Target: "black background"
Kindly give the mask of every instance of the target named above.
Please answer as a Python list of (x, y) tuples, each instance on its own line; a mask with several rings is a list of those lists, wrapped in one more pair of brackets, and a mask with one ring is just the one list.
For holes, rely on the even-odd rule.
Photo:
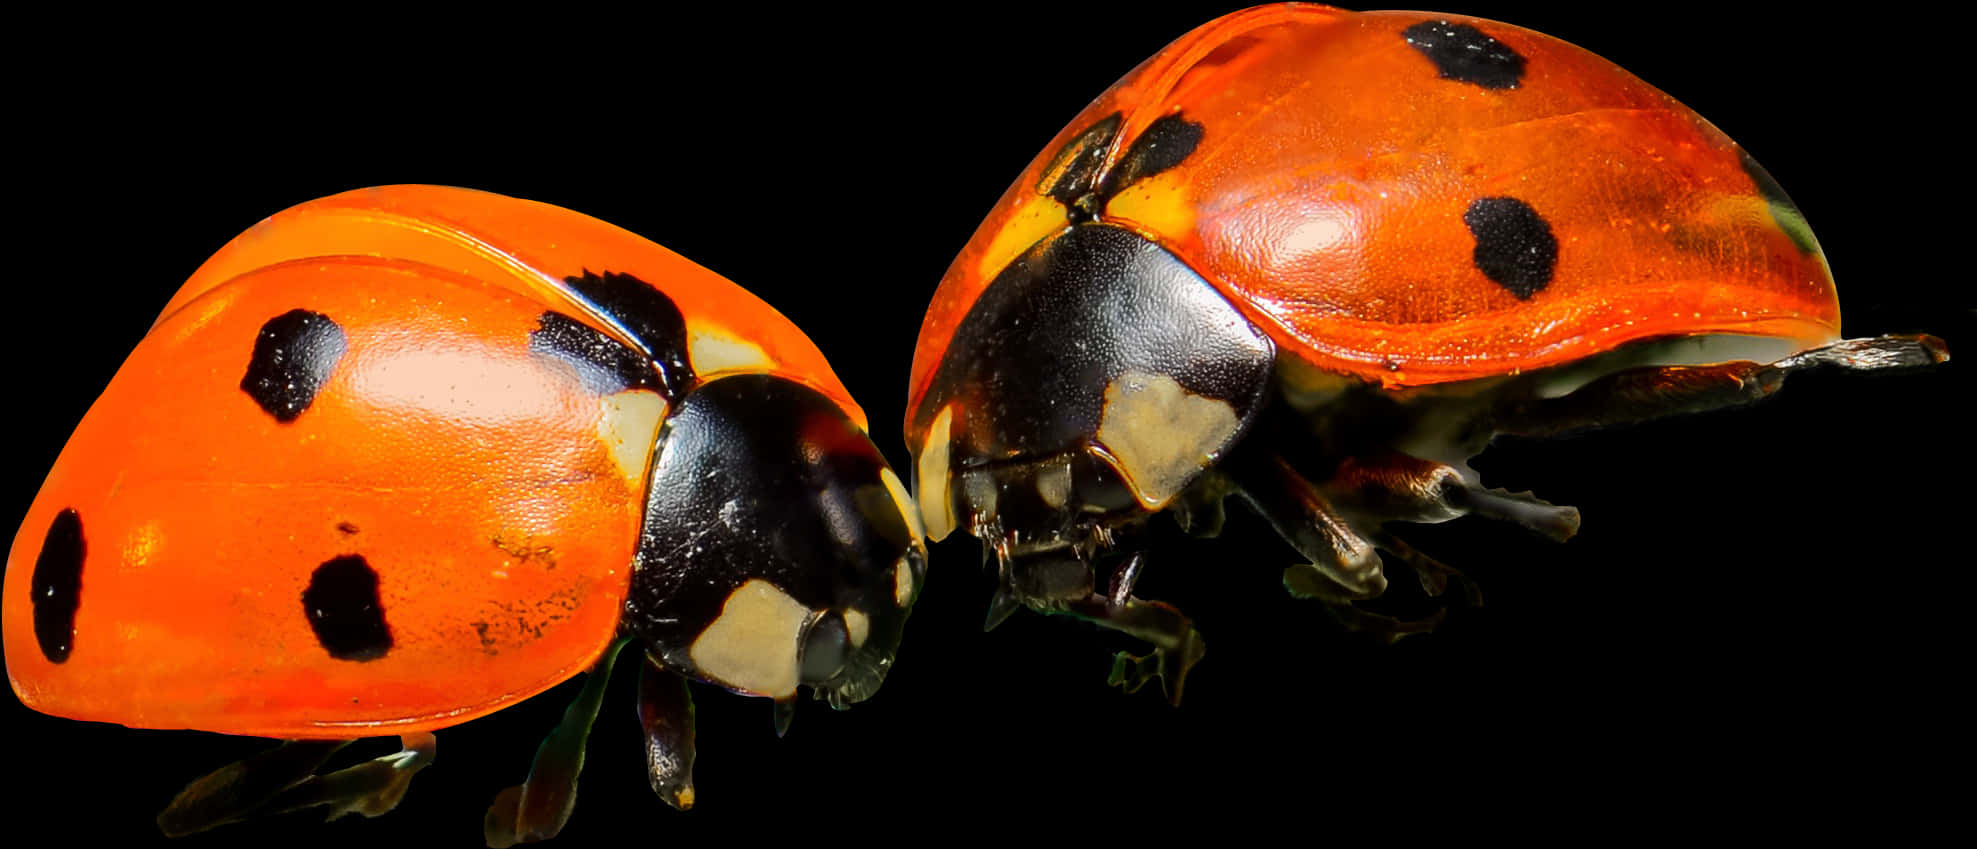
[[(566, 845), (731, 839), (1024, 840), (1053, 833), (1176, 836), (1176, 829), (1375, 827), (1400, 840), (1430, 828), (1499, 821), (1522, 833), (1591, 837), (1707, 828), (1723, 836), (1910, 826), (1953, 797), (1917, 771), (1969, 755), (1968, 677), (1971, 370), (1964, 360), (1925, 373), (1879, 378), (1806, 374), (1761, 406), (1556, 441), (1501, 443), (1476, 463), (1492, 484), (1583, 508), (1584, 532), (1562, 547), (1478, 520), (1408, 531), (1410, 540), (1479, 579), (1489, 605), (1455, 612), (1440, 633), (1384, 648), (1353, 639), (1277, 585), (1290, 555), (1253, 516), (1233, 515), (1227, 539), (1162, 547), (1140, 589), (1192, 613), (1210, 645), (1181, 709), (1104, 687), (1109, 651), (1132, 645), (1080, 623), (1020, 613), (995, 633), (979, 632), (989, 588), (972, 539), (943, 542), (895, 673), (877, 699), (840, 714), (806, 701), (787, 739), (774, 739), (768, 703), (700, 690), (699, 808), (675, 814), (646, 789), (628, 675), (618, 682), (601, 715)], [(740, 3), (686, 17), (589, 15), (575, 9), (413, 20), (384, 11), (295, 20), (82, 19), (17, 33), (11, 239), (6, 514), (21, 516), (65, 437), (181, 280), (232, 235), (290, 204), (360, 186), (422, 181), (474, 187), (567, 206), (643, 234), (752, 289), (807, 330), (872, 417), (874, 437), (898, 469), (908, 460), (898, 433), (914, 336), (933, 285), (1007, 183), (1092, 96), (1163, 44), (1231, 6), (936, 6), (900, 16), (816, 6), (785, 12)], [(1935, 206), (1970, 189), (1943, 123), (1958, 112), (1956, 43), (1918, 19), (1808, 15), (1795, 5), (1743, 9), (1442, 2), (1442, 9), (1507, 20), (1587, 46), (1680, 98), (1744, 144), (1793, 195), (1815, 226), (1839, 279), (1849, 336), (1928, 330), (1964, 348), (1977, 338), (1962, 222)], [(33, 714), (4, 698), (12, 827), (128, 846), (158, 840), (150, 818), (188, 778), (259, 748), (260, 741), (79, 723)], [(321, 824), (310, 814), (230, 827), (179, 846), (419, 839), (430, 846), (477, 845), (480, 812), (500, 787), (516, 782), (570, 693), (567, 689), (442, 734), (440, 758), (388, 818)]]

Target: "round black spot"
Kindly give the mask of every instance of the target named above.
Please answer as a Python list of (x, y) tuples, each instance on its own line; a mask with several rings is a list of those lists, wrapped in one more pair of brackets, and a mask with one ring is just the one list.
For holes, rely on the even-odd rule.
[(340, 326), (324, 314), (296, 309), (268, 321), (257, 336), (248, 367), (240, 386), (262, 408), (280, 422), (292, 422), (308, 408), (347, 348), (346, 337)]
[(1462, 219), (1476, 241), (1472, 261), (1481, 272), (1520, 299), (1528, 299), (1546, 287), (1552, 278), (1557, 260), (1558, 243), (1546, 221), (1525, 202), (1511, 197), (1491, 197), (1475, 200), (1466, 211)]
[(368, 661), (384, 657), (392, 646), (391, 633), (385, 621), (379, 596), (377, 574), (362, 556), (348, 555), (330, 560), (317, 567), (301, 599), (305, 614), (322, 647), (335, 659), (353, 661)]
[(1514, 89), (1520, 85), (1525, 66), (1525, 59), (1509, 47), (1473, 26), (1442, 20), (1423, 22), (1409, 27), (1402, 32), (1407, 43), (1434, 63), (1443, 79), (1471, 83), (1487, 89), (1499, 90)]
[(64, 509), (51, 523), (36, 561), (30, 584), (35, 634), (42, 653), (52, 663), (64, 663), (73, 649), (75, 616), (79, 607), (81, 583), (80, 577), (86, 550), (79, 514), (73, 509)]
[(1200, 123), (1187, 120), (1179, 112), (1157, 118), (1135, 139), (1121, 157), (1118, 163), (1105, 177), (1098, 193), (1107, 201), (1128, 186), (1179, 165), (1196, 150), (1204, 135), (1204, 126)]

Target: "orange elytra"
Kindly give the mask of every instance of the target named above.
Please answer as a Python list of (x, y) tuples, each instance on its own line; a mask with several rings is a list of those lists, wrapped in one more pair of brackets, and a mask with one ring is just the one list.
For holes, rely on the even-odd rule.
[(1151, 656), (1118, 655), (1111, 680), (1130, 689), (1159, 678), (1175, 700), (1204, 643), (1176, 608), (1135, 598), (1147, 517), (1167, 511), (1196, 533), (1219, 534), (1224, 499), (1247, 501), (1308, 561), (1283, 574), (1291, 593), (1323, 601), (1350, 626), (1398, 636), (1434, 624), (1368, 613), (1355, 605), (1385, 592), (1382, 555), (1414, 568), (1430, 594), (1440, 594), (1456, 573), (1387, 532), (1387, 521), (1438, 522), (1469, 513), (1509, 520), (1561, 540), (1577, 531), (1578, 511), (1483, 487), (1468, 463), (1498, 433), (1541, 435), (1753, 400), (1774, 391), (1786, 373), (1819, 364), (1868, 369), (1937, 363), (1947, 355), (1929, 336), (1841, 340), (1838, 300), (1824, 256), (1799, 210), (1757, 162), (1703, 118), (1620, 68), (1578, 47), (1513, 25), (1453, 15), (1280, 4), (1227, 14), (1181, 37), (1115, 83), (1072, 120), (1015, 180), (947, 271), (926, 312), (911, 369), (906, 427), (922, 517), (933, 539), (964, 528), (996, 555), (999, 579), (990, 625), (1020, 606), (1088, 618), (1150, 642)]
[[(775, 700), (778, 731), (805, 686), (839, 707), (869, 697), (886, 673), (926, 567), (915, 508), (865, 433), (866, 419), (814, 345), (780, 313), (738, 286), (635, 234), (554, 206), (463, 189), (392, 185), (335, 195), (276, 214), (230, 242), (187, 281), (73, 434), (13, 539), (1, 604), (9, 681), (24, 704), (46, 713), (148, 728), (187, 728), (310, 742), (401, 734), (409, 751), (383, 767), (393, 782), (316, 802), (375, 814), (392, 806), (411, 772), (430, 760), (430, 732), (506, 707), (610, 660), (627, 640), (640, 643), (648, 680), (677, 676)], [(690, 704), (678, 683), (644, 688), (648, 743), (679, 756), (653, 783), (676, 806), (692, 804)], [(552, 835), (569, 811), (541, 800), (569, 798), (581, 760), (581, 736), (552, 746), (564, 767), (537, 765), (528, 803), (509, 802), (505, 840)], [(161, 821), (169, 831), (197, 830), (255, 810), (208, 784), (194, 783)], [(275, 791), (307, 778), (245, 763), (240, 768)]]

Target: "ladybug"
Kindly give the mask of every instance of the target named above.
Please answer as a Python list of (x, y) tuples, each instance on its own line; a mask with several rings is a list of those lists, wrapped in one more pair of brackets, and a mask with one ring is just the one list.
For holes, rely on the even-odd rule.
[(1485, 486), (1468, 463), (1498, 435), (1544, 436), (1746, 403), (1771, 395), (1788, 374), (1821, 367), (1876, 372), (1946, 361), (1942, 341), (1924, 335), (1842, 339), (1836, 291), (1819, 243), (1778, 182), (1717, 128), (1651, 86), (1587, 51), (1529, 30), (1464, 16), (1283, 4), (1230, 13), (1184, 35), (1112, 86), (1058, 134), (1007, 191), (947, 271), (926, 313), (914, 355), (905, 425), (923, 523), (934, 541), (959, 528), (979, 538), (997, 573), (989, 629), (1020, 607), (1083, 618), (1151, 644), (1149, 655), (1117, 654), (1109, 681), (1131, 691), (1157, 679), (1175, 702), (1204, 650), (1201, 634), (1175, 606), (1135, 597), (1153, 514), (1168, 513), (1189, 533), (1217, 535), (1229, 497), (1246, 503), (1304, 558), (1281, 575), (1290, 594), (1319, 601), (1347, 627), (1393, 638), (1432, 629), (1443, 611), (1410, 619), (1362, 607), (1386, 592), (1388, 566), (1406, 566), (1429, 596), (1454, 586), (1478, 600), (1460, 574), (1387, 531), (1387, 522), (1442, 522), (1465, 514), (1506, 521), (1560, 541), (1578, 531), (1578, 510)]
[[(284, 738), (284, 745), (195, 780), (158, 819), (167, 834), (189, 833), (251, 815), (314, 806), (374, 816), (391, 809), (435, 753), (433, 731), (503, 709), (588, 670), (582, 693), (538, 752), (526, 782), (498, 796), (485, 826), (491, 846), (554, 836), (569, 815), (588, 730), (619, 651), (638, 644), (639, 703), (653, 788), (675, 808), (693, 805), (694, 722), (688, 680), (773, 700), (776, 733), (786, 731), (801, 689), (839, 709), (872, 696), (886, 676), (927, 568), (917, 508), (867, 436), (865, 417), (816, 347), (782, 315), (735, 284), (627, 231), (558, 207), (465, 189), (391, 185), (336, 195), (279, 212), (228, 243), (180, 289), (63, 449), (13, 540), (0, 607), (9, 680), (23, 704), (48, 714), (134, 726)], [(318, 776), (327, 757), (355, 738), (398, 735), (402, 752)]]

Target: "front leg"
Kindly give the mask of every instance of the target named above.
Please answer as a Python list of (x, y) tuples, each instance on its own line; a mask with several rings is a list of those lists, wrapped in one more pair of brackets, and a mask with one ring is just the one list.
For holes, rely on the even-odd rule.
[(1166, 603), (1138, 599), (1131, 594), (1144, 562), (1144, 553), (1136, 552), (1117, 565), (1105, 596), (1092, 595), (1072, 602), (1068, 609), (1073, 614), (1135, 636), (1155, 646), (1154, 651), (1144, 657), (1117, 652), (1107, 683), (1134, 693), (1148, 682), (1159, 679), (1172, 704), (1180, 704), (1187, 674), (1205, 653), (1205, 644), (1189, 619)]
[(1067, 547), (1013, 554), (1007, 544), (996, 547), (999, 579), (998, 606), (1024, 605), (1040, 612), (1069, 614), (1152, 644), (1154, 650), (1145, 656), (1117, 653), (1107, 683), (1132, 692), (1157, 679), (1171, 702), (1179, 705), (1187, 675), (1205, 652), (1204, 643), (1189, 619), (1170, 604), (1140, 599), (1131, 594), (1144, 559), (1138, 551), (1118, 562), (1105, 593), (1095, 592), (1091, 567), (1074, 548)]

